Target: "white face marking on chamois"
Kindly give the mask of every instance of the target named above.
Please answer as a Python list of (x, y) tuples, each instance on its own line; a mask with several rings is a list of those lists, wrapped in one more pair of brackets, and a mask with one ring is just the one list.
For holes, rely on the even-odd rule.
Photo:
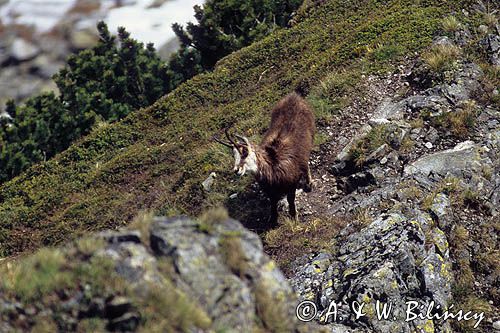
[(257, 167), (257, 158), (254, 150), (252, 146), (246, 138), (245, 144), (238, 147), (239, 148), (234, 147), (233, 152), (235, 160), (235, 164), (233, 170), (235, 172), (240, 176), (244, 176), (247, 171), (254, 174), (257, 173), (258, 168)]
[(238, 170), (238, 168), (241, 160), (241, 156), (237, 148), (233, 147), (233, 153), (235, 161), (234, 168), (233, 167), (233, 172), (239, 171)]

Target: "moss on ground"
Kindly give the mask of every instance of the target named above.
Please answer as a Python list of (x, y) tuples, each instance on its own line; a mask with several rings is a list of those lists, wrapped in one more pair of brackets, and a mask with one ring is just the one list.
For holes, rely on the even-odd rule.
[[(442, 26), (442, 18), (467, 5), (465, 1), (408, 0), (371, 1), (367, 0), (349, 1), (332, 0), (316, 7), (312, 6), (301, 14), (292, 28), (278, 31), (270, 36), (221, 60), (213, 72), (197, 76), (146, 109), (138, 110), (119, 123), (100, 127), (53, 159), (33, 167), (24, 174), (0, 186), (0, 256), (5, 256), (64, 241), (94, 230), (116, 227), (130, 222), (140, 210), (149, 209), (161, 212), (176, 211), (194, 215), (215, 204), (230, 204), (221, 201), (232, 193), (244, 191), (249, 182), (234, 181), (230, 171), (230, 156), (228, 151), (211, 141), (212, 136), (221, 132), (224, 127), (231, 125), (256, 140), (262, 135), (269, 121), (269, 110), (283, 96), (298, 87), (307, 93), (322, 80), (329, 83), (334, 73), (357, 73), (333, 80), (333, 88), (351, 89), (361, 84), (363, 75), (390, 70), (407, 55), (425, 48)], [(231, 216), (246, 223), (255, 216), (249, 203), (244, 202), (238, 209), (230, 209)], [(219, 173), (213, 192), (203, 193), (200, 184), (211, 171)], [(340, 101), (326, 101), (333, 110), (344, 102), (340, 96)]]

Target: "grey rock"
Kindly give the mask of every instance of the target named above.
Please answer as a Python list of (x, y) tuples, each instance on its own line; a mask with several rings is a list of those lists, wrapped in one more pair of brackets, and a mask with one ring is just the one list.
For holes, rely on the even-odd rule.
[(385, 99), (377, 108), (374, 113), (374, 114), (369, 121), (375, 124), (380, 124), (387, 123), (391, 120), (401, 120), (406, 109), (406, 102), (394, 102), (389, 99)]
[(480, 85), (479, 80), (483, 73), (480, 67), (473, 63), (468, 63), (464, 65), (463, 64), (463, 68), (455, 72), (452, 84), (443, 84), (438, 88), (443, 96), (445, 96), (447, 100), (452, 101), (454, 105), (458, 105), (462, 102), (469, 100), (471, 96), (472, 92), (476, 91), (480, 89)]
[(473, 141), (466, 141), (456, 145), (453, 149), (437, 152), (433, 154), (424, 156), (407, 166), (404, 171), (405, 175), (412, 175), (418, 173), (425, 175), (429, 175), (431, 173), (442, 175), (450, 174), (461, 175), (464, 169), (474, 167), (476, 168), (480, 166), (480, 162), (478, 160), (477, 148)]
[(154, 268), (156, 265), (156, 259), (147, 250), (143, 245), (131, 242), (123, 242), (119, 243), (113, 243), (107, 246), (100, 254), (102, 256), (110, 259), (116, 263), (116, 272), (134, 287), (144, 287), (144, 282), (149, 281), (153, 282), (162, 279)]
[(209, 176), (202, 182), (202, 186), (203, 188), (206, 192), (210, 192), (213, 184), (215, 182), (216, 174), (215, 172), (211, 172)]
[(433, 301), (442, 308), (446, 308), (451, 297), (451, 292), (452, 274), (449, 266), (439, 254), (431, 253), (424, 260), (421, 265), (424, 279), (424, 288), (430, 292), (433, 296)]
[(434, 127), (430, 127), (427, 132), (425, 138), (427, 141), (431, 143), (435, 143), (439, 138), (439, 133)]
[(471, 39), (472, 37), (472, 35), (468, 29), (466, 29), (462, 28), (454, 33), (453, 39), (459, 46), (463, 47), (467, 45)]
[[(278, 323), (281, 329), (272, 331), (296, 332), (299, 324), (295, 317), (296, 296), (283, 274), (263, 251), (263, 246), (258, 236), (244, 228), (240, 223), (232, 219), (222, 218), (216, 221), (198, 221), (182, 216), (173, 218), (154, 218), (142, 231), (142, 237), (137, 237), (136, 231), (108, 231), (95, 235), (96, 239), (106, 238), (108, 242), (99, 243), (99, 248), (92, 253), (75, 256), (71, 269), (94, 259), (104, 259), (124, 281), (120, 281), (117, 294), (110, 294), (116, 287), (102, 288), (88, 285), (69, 287), (61, 291), (61, 296), (52, 294), (51, 305), (41, 311), (37, 305), (41, 303), (28, 304), (8, 302), (4, 294), (0, 293), (0, 329), (10, 329), (10, 321), (18, 326), (43, 315), (57, 316), (60, 330), (75, 332), (80, 319), (98, 317), (106, 321), (108, 331), (135, 331), (145, 315), (149, 317), (151, 310), (142, 308), (141, 297), (150, 297), (151, 293), (166, 287), (176, 291), (209, 317), (212, 325), (208, 331), (252, 332), (257, 326), (269, 328)], [(326, 269), (329, 265), (329, 257), (319, 258), (317, 266)], [(286, 319), (286, 323), (272, 322), (276, 317)], [(73, 244), (66, 254), (75, 255), (75, 249)], [(128, 283), (124, 289), (121, 283)], [(60, 249), (62, 254), (67, 249)], [(189, 332), (197, 332), (188, 328)]]
[(20, 62), (29, 60), (35, 58), (39, 54), (40, 50), (37, 46), (21, 38), (16, 38), (12, 44), (10, 48), (10, 54), (14, 59), (16, 61)]
[(453, 41), (448, 37), (446, 36), (437, 36), (439, 37), (435, 37), (433, 41), (433, 45), (443, 45), (450, 46), (454, 45)]
[(429, 111), (431, 116), (436, 116), (441, 114), (450, 110), (450, 105), (446, 98), (439, 95), (432, 95), (428, 96), (424, 95), (416, 95), (407, 98), (406, 101), (410, 109), (415, 112), (420, 112), (424, 110)]
[[(217, 318), (217, 328), (230, 327), (238, 331), (249, 331), (253, 325), (255, 316), (255, 300), (254, 291), (258, 288), (264, 288), (266, 293), (272, 298), (290, 299), (292, 305), (292, 291), (283, 275), (263, 252), (262, 245), (258, 236), (243, 228), (239, 222), (229, 219), (216, 224), (210, 234), (199, 232), (199, 223), (185, 218), (157, 220), (151, 227), (151, 246), (157, 255), (170, 257), (180, 278), (187, 287), (193, 298), (199, 300), (211, 318)], [(223, 254), (225, 250), (221, 248), (226, 234), (237, 235), (236, 241), (241, 250), (242, 260), (245, 265), (245, 272), (233, 273), (235, 268), (227, 266)], [(290, 318), (293, 318), (293, 309), (290, 309)]]
[(482, 34), (487, 34), (489, 30), (488, 26), (481, 24), (478, 28), (478, 32), (480, 32)]
[(438, 193), (433, 200), (433, 202), (430, 209), (434, 214), (438, 220), (439, 226), (442, 228), (448, 227), (450, 223), (451, 218), (450, 203), (448, 196), (442, 193)]
[(500, 320), (495, 321), (492, 325), (492, 326), (495, 330), (500, 331)]
[(371, 131), (372, 127), (368, 124), (366, 124), (360, 129), (358, 133), (342, 150), (336, 157), (337, 161), (347, 161), (351, 158), (349, 153), (358, 141), (362, 139)]
[(479, 44), (481, 45), (486, 52), (490, 63), (496, 66), (500, 66), (500, 36), (495, 34), (489, 34), (481, 40)]
[(387, 155), (390, 151), (390, 146), (389, 148), (388, 144), (383, 144), (374, 151), (368, 156), (367, 156), (366, 160), (368, 163), (371, 162), (379, 160), (383, 157)]
[[(376, 317), (376, 300), (383, 299), (383, 303), (392, 303), (392, 315), (398, 318), (404, 318), (407, 301), (418, 299), (420, 304), (430, 304), (430, 302), (447, 305), (451, 299), (450, 290), (451, 283), (447, 265), (443, 264), (439, 259), (440, 255), (432, 250), (426, 250), (424, 228), (432, 228), (432, 221), (426, 222), (416, 216), (425, 216), (420, 212), (414, 212), (411, 218), (399, 213), (381, 216), (364, 229), (347, 237), (343, 242), (336, 258), (326, 255), (311, 258), (297, 268), (291, 282), (301, 299), (317, 300), (325, 310), (320, 313), (319, 318), (325, 315), (327, 305), (334, 301), (347, 305), (354, 301), (365, 304), (366, 316), (362, 321), (354, 319), (351, 311), (341, 312), (342, 319), (337, 323), (330, 325), (332, 329), (340, 329), (348, 327), (359, 328), (370, 327), (372, 332), (403, 332), (410, 331), (410, 324), (402, 320), (390, 321), (379, 321)], [(417, 320), (416, 324), (421, 325), (424, 323)]]
[(386, 126), (386, 131), (388, 135), (386, 140), (393, 149), (399, 149), (406, 136), (410, 131), (410, 125), (403, 121), (394, 121), (387, 125)]

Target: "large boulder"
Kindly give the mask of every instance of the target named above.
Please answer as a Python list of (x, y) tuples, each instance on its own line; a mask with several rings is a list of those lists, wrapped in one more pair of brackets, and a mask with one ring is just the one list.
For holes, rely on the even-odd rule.
[[(0, 329), (14, 330), (53, 331), (55, 326), (64, 331), (110, 330), (115, 331), (158, 331), (211, 332), (219, 331), (234, 332), (271, 331), (275, 332), (318, 331), (304, 326), (295, 319), (294, 308), (297, 303), (296, 297), (283, 274), (263, 251), (262, 243), (257, 235), (247, 230), (238, 222), (222, 214), (213, 214), (198, 220), (185, 217), (163, 218), (145, 218), (134, 225), (140, 230), (106, 231), (62, 249), (43, 250), (32, 257), (0, 266), (0, 275), (8, 277), (0, 282)], [(49, 273), (50, 280), (43, 280)]]
[(406, 175), (411, 175), (419, 173), (426, 176), (432, 173), (442, 175), (452, 174), (453, 175), (461, 175), (463, 170), (472, 168), (477, 169), (481, 166), (478, 148), (472, 141), (466, 141), (458, 144), (453, 148), (424, 156), (407, 166), (404, 171)]
[[(347, 330), (352, 327), (364, 332), (409, 332), (419, 327), (432, 327), (432, 331), (449, 332), (449, 324), (437, 321), (417, 319), (407, 322), (407, 309), (414, 301), (424, 308), (433, 304), (442, 308), (447, 307), (451, 297), (451, 286), (452, 278), (448, 252), (448, 244), (439, 237), (444, 234), (433, 225), (432, 218), (427, 214), (417, 210), (406, 213), (399, 212), (381, 216), (364, 229), (347, 237), (343, 243), (336, 258), (326, 254), (321, 254), (299, 265), (291, 281), (293, 286), (302, 299), (316, 301), (320, 310), (317, 316), (318, 320), (338, 331)], [(384, 304), (391, 307), (390, 316), (386, 319), (378, 319), (377, 308), (381, 310)], [(337, 318), (327, 315), (333, 301), (340, 304)], [(363, 305), (363, 315), (356, 318), (355, 307)], [(437, 235), (431, 239), (426, 239), (426, 235)]]

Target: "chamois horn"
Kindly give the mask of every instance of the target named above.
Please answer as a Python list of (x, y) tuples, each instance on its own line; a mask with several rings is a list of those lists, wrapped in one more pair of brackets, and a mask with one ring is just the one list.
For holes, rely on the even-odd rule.
[(226, 138), (230, 141), (224, 141), (218, 138), (214, 135), (213, 138), (215, 141), (221, 144), (230, 148), (237, 146), (237, 145), (231, 137), (228, 131), (228, 128), (225, 128), (224, 133), (225, 131)]

